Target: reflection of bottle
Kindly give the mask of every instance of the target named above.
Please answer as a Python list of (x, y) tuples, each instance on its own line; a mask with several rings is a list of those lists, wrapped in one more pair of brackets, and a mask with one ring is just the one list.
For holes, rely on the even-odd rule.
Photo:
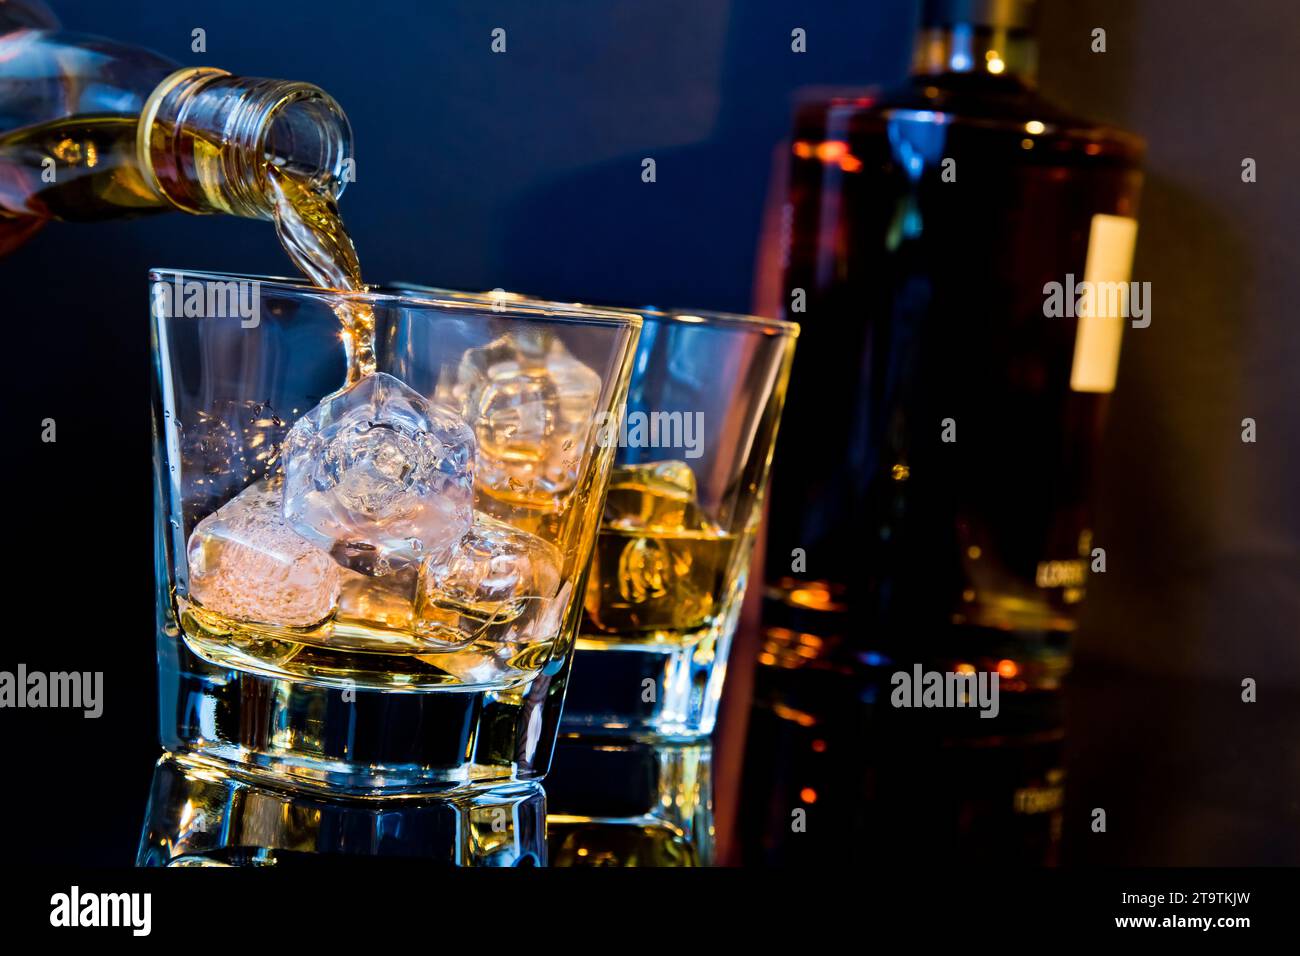
[(739, 818), (740, 861), (746, 864), (834, 865), (861, 847), (881, 859), (924, 859), (935, 865), (988, 858), (1004, 864), (1054, 865), (1058, 860), (1065, 781), (1062, 700), (1060, 692), (1004, 694), (997, 719), (983, 719), (977, 711), (960, 709), (904, 710), (890, 705), (892, 667), (865, 668), (851, 677), (828, 665), (791, 654), (757, 671)]
[(325, 184), (336, 197), (343, 189), (352, 136), (345, 115), (329, 96), (311, 84), (237, 77), (210, 67), (180, 69), (163, 57), (106, 40), (57, 32), (51, 19), (29, 3), (0, 6), (0, 253), (11, 250), (49, 219), (92, 221), (168, 210), (272, 218), (274, 199), (267, 180), (272, 165), (293, 178)]
[(775, 463), (768, 555), (766, 625), (798, 634), (852, 633), (852, 653), (903, 651), (989, 664), (1009, 656), (1030, 686), (1053, 686), (1060, 674), (1093, 554), (1088, 507), (1089, 477), (1118, 358), (1121, 318), (1075, 318), (1074, 303), (1048, 299), (1049, 283), (1127, 282), (1134, 237), (1141, 140), (1064, 114), (1034, 92), (1036, 50), (1029, 1), (927, 0), (909, 88), (883, 98), (842, 96), (801, 110), (792, 146), (785, 303), (806, 331), (791, 385), (789, 421), (818, 424), (784, 430)]

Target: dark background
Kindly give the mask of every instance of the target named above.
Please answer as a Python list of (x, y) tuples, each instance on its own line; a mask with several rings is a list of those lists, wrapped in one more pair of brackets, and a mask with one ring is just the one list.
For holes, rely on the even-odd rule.
[[(1300, 412), (1297, 408), (1300, 176), (1295, 66), (1300, 59), (1300, 6), (1288, 0), (1045, 0), (1042, 87), (1064, 105), (1140, 131), (1151, 145), (1135, 279), (1153, 283), (1153, 326), (1128, 335), (1107, 443), (1098, 537), (1108, 542), (1108, 573), (1091, 587), (1070, 703), (1066, 863), (1226, 864), (1300, 862)], [(549, 297), (750, 309), (755, 257), (773, 153), (788, 128), (792, 92), (806, 86), (897, 82), (905, 71), (916, 4), (903, 0), (554, 0), (194, 2), (67, 0), (53, 4), (67, 28), (151, 47), (184, 63), (318, 83), (341, 101), (355, 128), (358, 170), (341, 204), (371, 281), (405, 279), (464, 289), (508, 288)], [(24, 455), (6, 456), (4, 494), (17, 513), (4, 552), (9, 612), (0, 669), (105, 670), (105, 715), (94, 722), (60, 711), (1, 711), (8, 840), (18, 859), (123, 864), (133, 860), (156, 744), (145, 269), (157, 265), (284, 275), (288, 265), (267, 223), (177, 215), (94, 226), (54, 224), (0, 265), (10, 370), (0, 386)], [(1106, 807), (1110, 832), (1090, 834), (1087, 814)], [(1107, 28), (1109, 53), (1088, 52), (1092, 27)], [(1259, 704), (1239, 703), (1239, 682), (1259, 680)], [(490, 30), (507, 29), (508, 53), (490, 54)], [(1258, 420), (1258, 443), (1240, 443), (1242, 417)], [(808, 53), (790, 53), (790, 30), (807, 29)], [(1258, 160), (1259, 183), (1240, 182), (1244, 156)], [(57, 419), (58, 443), (41, 444), (39, 422)], [(642, 184), (640, 160), (655, 157), (659, 182)], [(207, 53), (190, 53), (192, 28), (207, 30)], [(738, 659), (732, 686), (746, 687)]]

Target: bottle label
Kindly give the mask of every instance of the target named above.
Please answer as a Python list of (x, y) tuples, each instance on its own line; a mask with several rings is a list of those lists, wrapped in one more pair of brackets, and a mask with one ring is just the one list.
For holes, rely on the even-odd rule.
[[(1110, 295), (1092, 295), (1092, 307), (1079, 314), (1071, 377), (1071, 390), (1083, 392), (1110, 392), (1114, 389), (1118, 364), (1122, 331), (1127, 309), (1112, 308), (1118, 298)], [(1121, 285), (1127, 287), (1130, 280), (1138, 223), (1135, 218), (1097, 213), (1092, 217), (1084, 276), (1087, 289), (1103, 290)]]

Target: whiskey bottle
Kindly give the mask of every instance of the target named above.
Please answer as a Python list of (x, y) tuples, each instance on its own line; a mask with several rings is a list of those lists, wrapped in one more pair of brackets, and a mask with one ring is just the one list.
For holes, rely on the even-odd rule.
[[(773, 472), (762, 629), (742, 795), (741, 844), (746, 860), (832, 859), (846, 842), (879, 844), (891, 832), (956, 854), (992, 846), (1035, 863), (1054, 859), (1061, 793), (1059, 693), (1089, 572), (1103, 554), (1091, 531), (1090, 490), (1105, 414), (1115, 380), (1123, 319), (1108, 309), (1060, 309), (1050, 291), (1079, 282), (1128, 283), (1135, 233), (1143, 142), (1131, 134), (1063, 112), (1037, 94), (1034, 4), (1028, 0), (925, 0), (909, 83), (895, 93), (839, 96), (806, 104), (795, 119), (782, 251), (784, 308), (804, 329)], [(1003, 693), (1001, 718), (983, 721), (971, 711), (904, 711), (891, 708), (891, 674), (918, 662), (935, 671), (996, 671)], [(806, 834), (790, 839), (791, 809), (802, 806), (809, 819)]]
[(925, 0), (910, 82), (894, 94), (834, 97), (799, 110), (791, 146), (784, 284), (785, 308), (803, 326), (802, 357), (792, 375), (788, 421), (775, 456), (766, 570), (762, 667), (809, 666), (833, 656), (837, 667), (917, 660), (1000, 672), (1003, 690), (1053, 688), (1068, 666), (1068, 647), (1090, 571), (1102, 554), (1091, 530), (1090, 485), (1118, 359), (1122, 317), (1099, 307), (1083, 318), (1048, 292), (1086, 281), (1129, 285), (1143, 142), (1131, 134), (1062, 112), (1036, 92), (1036, 48), (1031, 0)]
[(0, 254), (13, 250), (48, 220), (94, 221), (172, 210), (272, 219), (276, 200), (268, 178), (277, 172), (338, 199), (348, 179), (352, 144), (349, 122), (337, 103), (321, 89), (306, 83), (242, 77), (211, 67), (182, 68), (160, 55), (99, 38), (63, 33), (41, 5), (25, 0), (0, 4)]

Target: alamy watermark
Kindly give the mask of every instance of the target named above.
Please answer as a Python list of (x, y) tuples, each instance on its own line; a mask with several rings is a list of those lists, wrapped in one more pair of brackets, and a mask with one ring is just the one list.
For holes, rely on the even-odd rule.
[(1076, 282), (1074, 274), (1066, 274), (1065, 283), (1054, 281), (1044, 284), (1044, 316), (1050, 318), (1129, 318), (1133, 328), (1147, 328), (1151, 322), (1151, 282), (1125, 282), (1091, 281)]
[(997, 672), (962, 670), (945, 672), (924, 670), (920, 664), (915, 664), (911, 672), (898, 670), (891, 677), (891, 704), (897, 708), (979, 708), (981, 718), (995, 718), (999, 712), (999, 676)]
[(16, 672), (0, 671), (0, 708), (24, 709), (28, 708), (81, 709), (85, 718), (95, 719), (101, 716), (103, 709), (103, 672), (55, 672), (29, 671), (26, 665), (19, 663)]
[(597, 431), (596, 440), (601, 447), (681, 449), (685, 459), (697, 459), (703, 456), (704, 430), (704, 415), (703, 411), (689, 412), (634, 411), (628, 412), (624, 409), (617, 413), (599, 412), (596, 416)]
[(243, 329), (256, 328), (260, 323), (261, 284), (258, 280), (240, 279), (223, 280), (186, 278), (183, 273), (177, 271), (171, 281), (155, 281), (151, 287), (152, 306), (158, 317), (213, 318), (238, 318)]
[(151, 894), (147, 892), (99, 893), (81, 892), (79, 886), (73, 885), (68, 893), (56, 893), (51, 898), (50, 926), (58, 928), (101, 927), (130, 927), (134, 936), (148, 936), (151, 932)]

